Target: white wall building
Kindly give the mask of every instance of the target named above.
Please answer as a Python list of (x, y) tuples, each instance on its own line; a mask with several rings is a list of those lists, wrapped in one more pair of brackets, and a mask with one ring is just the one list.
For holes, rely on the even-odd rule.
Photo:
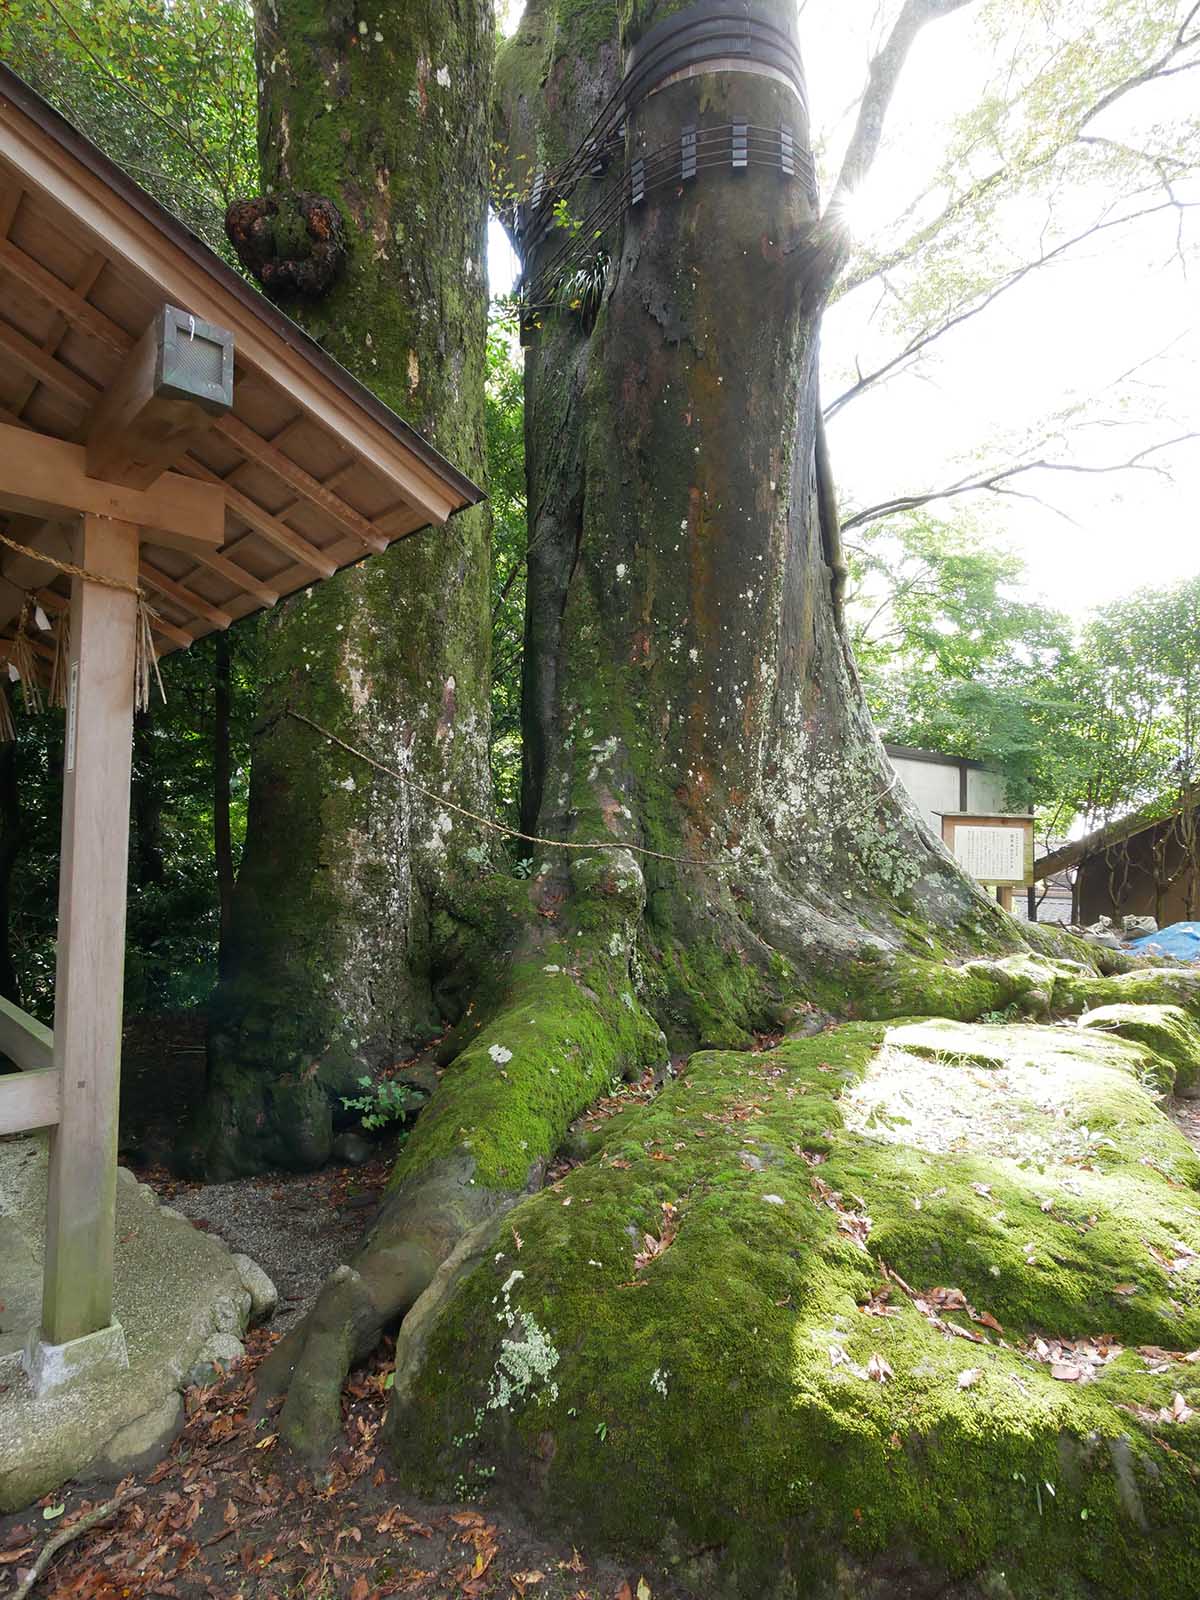
[(1006, 781), (1003, 774), (987, 769), (981, 762), (888, 743), (885, 749), (902, 784), (937, 837), (942, 837), (942, 815), (949, 813), (971, 813), (991, 816), (1004, 814)]

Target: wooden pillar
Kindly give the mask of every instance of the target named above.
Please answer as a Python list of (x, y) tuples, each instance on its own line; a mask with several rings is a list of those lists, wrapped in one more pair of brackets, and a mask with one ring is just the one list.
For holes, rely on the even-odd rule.
[[(52, 1132), (41, 1338), (57, 1346), (111, 1324), (117, 1130), (128, 849), (136, 601), (134, 594), (73, 577), (70, 612), (71, 644), (64, 758), (64, 783), (54, 1031), (54, 1064), (61, 1074), (61, 1115)], [(86, 514), (75, 540), (75, 564), (133, 586), (137, 582), (139, 528), (129, 523)]]

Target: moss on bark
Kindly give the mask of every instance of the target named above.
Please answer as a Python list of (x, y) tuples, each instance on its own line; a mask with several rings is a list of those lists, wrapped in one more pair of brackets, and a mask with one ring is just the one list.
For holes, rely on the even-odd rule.
[[(480, 841), (449, 815), (330, 747), (281, 713), (293, 706), (432, 789), (477, 811), (486, 807), (489, 636), (487, 515), (481, 507), (407, 540), (289, 601), (269, 623), (245, 852), (234, 902), (228, 970), (212, 1005), (209, 1100), (187, 1143), (190, 1163), (214, 1176), (277, 1164), (308, 1167), (326, 1159), (342, 1092), (361, 1074), (403, 1055), (441, 1025), (431, 994), (430, 916), (455, 871), (479, 872), (462, 854)], [(307, 0), (272, 0), (256, 13), (261, 157), (266, 189), (311, 191), (335, 200), (346, 222), (349, 264), (325, 297), (286, 303), (309, 332), (465, 472), (482, 478), (486, 191), (494, 19), (489, 1), (379, 5), (369, 12)]]

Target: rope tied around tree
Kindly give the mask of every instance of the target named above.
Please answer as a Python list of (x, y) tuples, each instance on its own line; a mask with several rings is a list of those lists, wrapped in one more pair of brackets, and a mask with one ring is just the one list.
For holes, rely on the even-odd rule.
[[(135, 708), (142, 713), (149, 708), (152, 684), (156, 683), (164, 704), (166, 696), (153, 640), (152, 623), (158, 615), (139, 585), (95, 572), (22, 543), (0, 528), (0, 544), (62, 574), (133, 596), (136, 600), (134, 674)], [(37, 618), (45, 616), (32, 593), (25, 593), (8, 659), (10, 678), (21, 683), (25, 712), (37, 714), (46, 709), (31, 640), (31, 626), (46, 632)], [(69, 610), (62, 611), (54, 624), (54, 651), (49, 680), (49, 705), (66, 709), (70, 651), (70, 627)], [(10, 743), (16, 737), (7, 695), (0, 696), (0, 743)]]
[(661, 852), (626, 841), (565, 841), (534, 835), (493, 820), (449, 800), (344, 740), (306, 715), (287, 706), (282, 714), (308, 727), (351, 756), (426, 798), (443, 809), (457, 814), (492, 832), (528, 843), (555, 849), (587, 852), (621, 850), (652, 859), (713, 872), (730, 871), (735, 863), (713, 862)]

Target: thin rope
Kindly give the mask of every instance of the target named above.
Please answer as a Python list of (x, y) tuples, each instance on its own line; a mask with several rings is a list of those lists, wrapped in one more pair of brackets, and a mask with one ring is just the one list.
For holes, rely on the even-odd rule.
[(551, 839), (526, 833), (495, 821), (454, 803), (350, 744), (309, 717), (288, 707), (283, 714), (311, 728), (327, 740), (353, 757), (415, 791), (444, 809), (458, 814), (491, 831), (526, 842), (556, 849), (584, 851), (624, 850), (643, 856), (671, 863), (717, 872), (730, 870), (733, 863), (717, 863), (663, 853), (630, 842), (614, 841), (577, 842)]

